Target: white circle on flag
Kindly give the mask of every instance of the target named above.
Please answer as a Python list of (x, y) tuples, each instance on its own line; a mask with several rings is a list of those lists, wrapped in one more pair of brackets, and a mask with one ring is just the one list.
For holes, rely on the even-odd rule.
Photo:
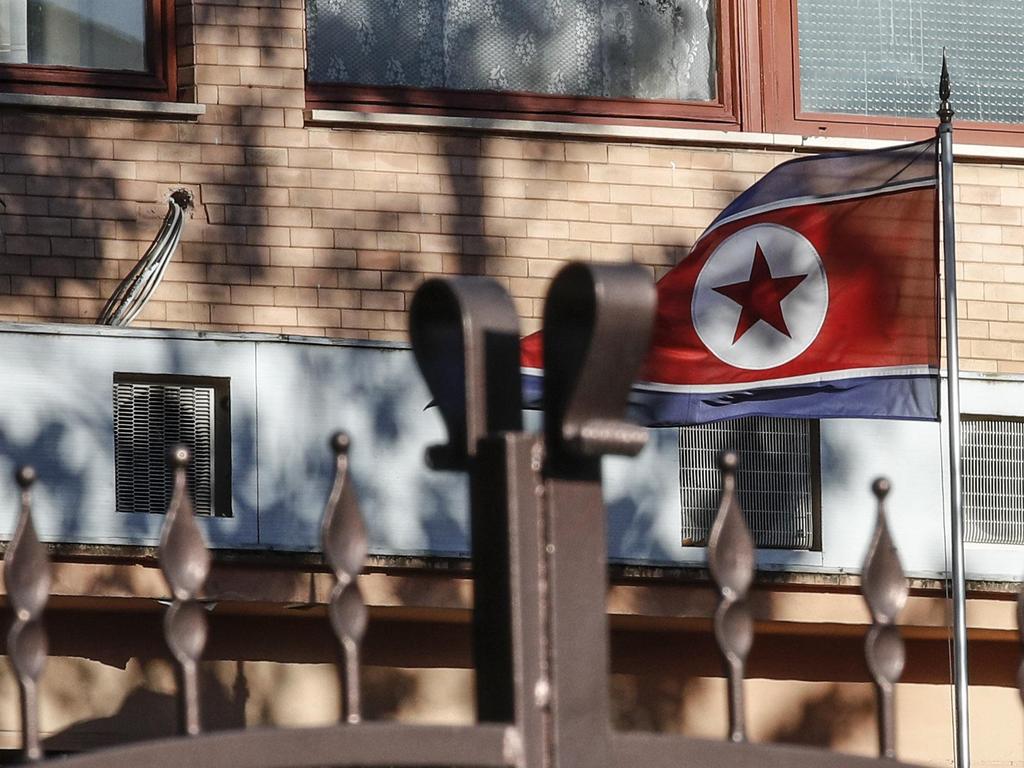
[(712, 252), (697, 277), (691, 305), (694, 327), (700, 339), (717, 358), (734, 367), (753, 370), (764, 370), (789, 362), (805, 351), (818, 335), (828, 308), (828, 285), (823, 264), (815, 248), (804, 236), (790, 228), (775, 224), (756, 224), (740, 230), (724, 239)]

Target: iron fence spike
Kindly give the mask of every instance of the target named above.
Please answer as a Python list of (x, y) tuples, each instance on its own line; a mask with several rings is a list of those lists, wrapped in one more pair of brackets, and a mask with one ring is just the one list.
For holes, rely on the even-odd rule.
[(15, 479), (20, 489), (20, 510), (16, 530), (4, 557), (4, 577), (9, 600), (14, 611), (14, 620), (8, 634), (7, 652), (18, 681), (20, 698), (22, 748), (25, 762), (35, 762), (43, 758), (39, 732), (38, 683), (48, 655), (47, 637), (41, 620), (49, 594), (52, 578), (49, 558), (46, 548), (37, 536), (32, 518), (31, 490), (36, 478), (35, 470), (29, 466), (22, 466), (15, 472)]
[(339, 432), (332, 436), (330, 443), (335, 456), (335, 480), (324, 513), (321, 529), (321, 542), (324, 555), (336, 578), (329, 601), (328, 610), (331, 625), (341, 650), (339, 673), (342, 689), (342, 721), (355, 724), (361, 721), (360, 684), (360, 651), (368, 620), (367, 609), (356, 580), (364, 565), (368, 550), (367, 533), (349, 472), (349, 450), (351, 442), (347, 434)]
[(722, 496), (718, 512), (711, 529), (708, 542), (708, 560), (710, 573), (716, 585), (719, 601), (714, 617), (715, 638), (725, 662), (728, 688), (729, 722), (729, 740), (733, 742), (746, 741), (743, 683), (746, 662), (754, 637), (753, 621), (747, 597), (755, 567), (755, 552), (753, 540), (740, 506), (736, 478), (739, 462), (738, 454), (729, 450), (721, 455), (719, 463), (722, 476)]
[(878, 477), (871, 486), (877, 502), (876, 527), (863, 565), (862, 590), (872, 617), (872, 624), (865, 641), (865, 654), (868, 667), (875, 683), (878, 702), (879, 753), (885, 758), (895, 758), (894, 690), (905, 665), (905, 647), (895, 620), (907, 601), (908, 584), (887, 524), (885, 500), (891, 489), (890, 480)]
[(193, 736), (201, 733), (198, 666), (207, 638), (207, 613), (197, 599), (209, 573), (211, 557), (195, 518), (188, 487), (186, 470), (191, 460), (191, 453), (186, 446), (176, 445), (169, 450), (168, 461), (173, 470), (173, 491), (164, 522), (158, 550), (160, 567), (171, 593), (172, 602), (164, 616), (165, 640), (176, 662), (179, 681), (178, 700), (180, 715), (179, 726), (183, 734)]

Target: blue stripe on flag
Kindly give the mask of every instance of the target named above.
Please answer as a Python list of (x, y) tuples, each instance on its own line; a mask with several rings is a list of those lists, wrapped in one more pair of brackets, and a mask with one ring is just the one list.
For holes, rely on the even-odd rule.
[(882, 192), (888, 187), (914, 182), (937, 179), (937, 143), (933, 138), (925, 141), (866, 152), (832, 153), (803, 157), (788, 161), (776, 167), (740, 195), (717, 216), (709, 230), (721, 220), (769, 203), (777, 204), (790, 200), (809, 198), (826, 198), (857, 193)]
[[(832, 381), (712, 393), (675, 393), (634, 388), (629, 396), (630, 418), (647, 426), (672, 426), (698, 424), (750, 416), (771, 416), (801, 418), (871, 418), (935, 422), (938, 418), (938, 378), (934, 375), (917, 375), (851, 378)], [(542, 408), (543, 382), (542, 376), (524, 372), (522, 378), (524, 407), (530, 409)]]
[(777, 416), (799, 418), (869, 418), (936, 421), (938, 412), (938, 380), (934, 375), (897, 376), (855, 378), (815, 383), (713, 393), (668, 393), (634, 388), (629, 397), (633, 416), (649, 426), (695, 424), (752, 416)]

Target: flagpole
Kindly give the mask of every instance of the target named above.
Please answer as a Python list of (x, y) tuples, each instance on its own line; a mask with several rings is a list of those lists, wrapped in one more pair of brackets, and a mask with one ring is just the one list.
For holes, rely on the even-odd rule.
[(966, 590), (964, 564), (959, 385), (959, 369), (953, 185), (952, 122), (954, 111), (949, 103), (950, 85), (945, 53), (943, 52), (939, 92), (941, 102), (937, 114), (940, 120), (938, 130), (943, 231), (946, 321), (947, 410), (949, 453), (949, 499), (952, 563), (954, 666), (955, 768), (970, 768), (967, 647), (966, 612)]

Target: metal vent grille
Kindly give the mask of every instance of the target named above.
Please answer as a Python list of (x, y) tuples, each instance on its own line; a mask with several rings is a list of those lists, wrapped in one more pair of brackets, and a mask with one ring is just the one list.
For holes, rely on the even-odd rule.
[(137, 513), (165, 513), (169, 502), (172, 489), (172, 476), (166, 461), (168, 446), (183, 442), (192, 449), (193, 459), (187, 471), (196, 514), (213, 515), (214, 499), (214, 417), (215, 393), (214, 387), (119, 381), (115, 380), (113, 389), (116, 507), (118, 512)]
[(812, 427), (809, 421), (760, 417), (751, 417), (680, 429), (680, 477), (682, 516), (682, 540), (684, 545), (705, 546), (721, 495), (721, 479), (717, 464), (720, 452), (731, 449), (738, 451), (741, 459), (738, 479), (740, 502), (757, 546), (765, 548), (810, 549), (814, 544), (814, 486), (812, 452)]
[(963, 417), (961, 423), (962, 447), (962, 474), (965, 527), (965, 541), (973, 543), (1024, 544), (1024, 424), (1022, 420), (981, 417)]

